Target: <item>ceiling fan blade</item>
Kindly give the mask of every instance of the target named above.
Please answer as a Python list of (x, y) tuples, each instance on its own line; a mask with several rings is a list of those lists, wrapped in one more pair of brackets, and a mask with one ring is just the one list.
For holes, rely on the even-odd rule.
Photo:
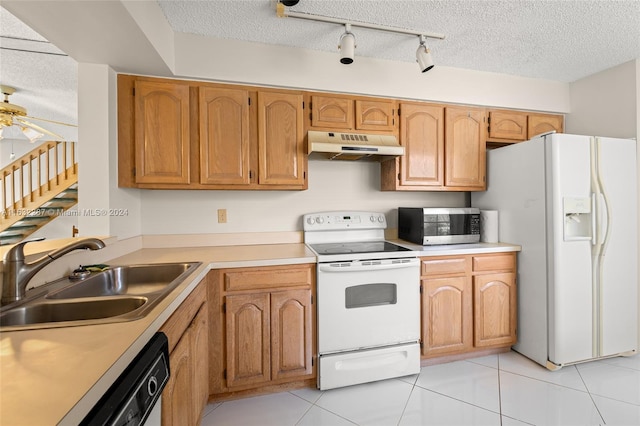
[(19, 117), (14, 117), (14, 121), (16, 121), (37, 131), (48, 135), (60, 140), (64, 141), (66, 139), (65, 138), (42, 127), (23, 119)]
[(77, 125), (58, 121), (47, 119), (37, 117), (29, 116), (25, 116), (25, 118), (27, 118), (31, 120), (35, 120), (47, 122), (55, 124), (67, 126), (72, 127), (78, 127)]

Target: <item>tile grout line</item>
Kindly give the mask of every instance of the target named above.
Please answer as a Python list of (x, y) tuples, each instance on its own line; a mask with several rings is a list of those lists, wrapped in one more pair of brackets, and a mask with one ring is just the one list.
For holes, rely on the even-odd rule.
[(591, 400), (603, 423), (601, 424), (606, 424), (604, 417), (599, 408), (590, 391), (588, 386), (581, 373), (579, 368), (577, 368), (577, 365), (572, 366), (575, 368), (586, 389), (590, 399)]
[(502, 426), (503, 424), (502, 402), (501, 376), (500, 361), (500, 354), (496, 354), (497, 362), (497, 368), (498, 390), (498, 397), (499, 407), (500, 425)]
[(412, 385), (412, 388), (409, 394), (402, 411), (397, 423), (397, 426), (399, 426), (405, 413), (407, 407), (416, 386), (416, 383), (422, 371), (420, 371), (420, 372), (416, 378)]
[(326, 391), (321, 391), (321, 395), (313, 402), (311, 402), (289, 391), (291, 394), (311, 404), (311, 406), (305, 413), (298, 421), (296, 425), (300, 423), (300, 422), (304, 417), (314, 406), (321, 410), (328, 412), (352, 424), (356, 425), (358, 424), (349, 419), (344, 417), (343, 416), (328, 409), (322, 407), (316, 404), (325, 394)]

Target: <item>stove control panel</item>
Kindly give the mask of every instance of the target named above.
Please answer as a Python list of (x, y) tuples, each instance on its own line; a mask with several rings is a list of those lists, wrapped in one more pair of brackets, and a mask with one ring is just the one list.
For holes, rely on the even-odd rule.
[(385, 214), (376, 212), (359, 212), (338, 211), (334, 212), (324, 212), (307, 214), (303, 216), (303, 223), (304, 231), (325, 231), (336, 230), (359, 229), (386, 229), (387, 224)]

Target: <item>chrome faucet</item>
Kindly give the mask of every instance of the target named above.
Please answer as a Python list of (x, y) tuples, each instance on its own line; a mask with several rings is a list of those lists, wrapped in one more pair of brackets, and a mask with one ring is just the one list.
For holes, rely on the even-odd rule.
[(86, 249), (97, 250), (105, 247), (104, 241), (96, 238), (89, 238), (77, 240), (46, 255), (30, 263), (25, 263), (24, 246), (30, 242), (43, 240), (43, 238), (20, 242), (8, 250), (4, 257), (3, 264), (3, 269), (2, 296), (0, 301), (0, 305), (4, 305), (21, 300), (25, 296), (27, 284), (36, 273), (55, 260), (72, 251), (79, 249)]

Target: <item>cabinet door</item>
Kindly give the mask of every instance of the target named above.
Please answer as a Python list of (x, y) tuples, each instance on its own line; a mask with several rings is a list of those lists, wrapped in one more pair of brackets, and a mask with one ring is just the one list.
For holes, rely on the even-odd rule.
[(187, 329), (170, 354), (170, 377), (162, 393), (162, 405), (161, 412), (162, 426), (172, 426), (191, 425), (195, 424), (193, 413), (193, 395), (191, 347), (191, 329)]
[(213, 87), (201, 87), (199, 93), (199, 102), (200, 120), (199, 124), (200, 138), (200, 182), (206, 184), (250, 184), (249, 174), (250, 164), (249, 107), (248, 103), (249, 95), (246, 90), (217, 88)]
[(474, 276), (474, 322), (475, 326), (474, 343), (475, 347), (502, 346), (516, 343), (516, 331), (517, 323), (515, 273), (496, 273), (494, 274), (478, 275)]
[(194, 394), (193, 399), (193, 418), (196, 424), (200, 424), (202, 413), (208, 402), (209, 392), (208, 380), (209, 374), (208, 362), (209, 342), (209, 332), (208, 309), (207, 304), (203, 304), (193, 321), (191, 327), (192, 354), (193, 378), (193, 390)]
[(505, 111), (489, 111), (489, 129), (488, 133), (489, 139), (505, 139), (517, 141), (523, 141), (527, 139), (527, 114), (523, 112)]
[(135, 160), (136, 166), (135, 179), (136, 183), (158, 183), (181, 184), (190, 182), (189, 163), (190, 150), (189, 99), (189, 86), (185, 84), (142, 81), (135, 81)]
[(392, 100), (387, 101), (383, 100), (355, 100), (355, 128), (358, 130), (373, 130), (389, 132), (395, 130), (395, 113), (396, 103)]
[(445, 185), (452, 187), (464, 187), (476, 190), (485, 190), (486, 150), (486, 136), (485, 114), (484, 109), (460, 107), (447, 107), (445, 111), (445, 121), (446, 125), (445, 132), (445, 157), (446, 161), (445, 176)]
[(354, 107), (352, 99), (344, 98), (338, 98), (316, 95), (311, 95), (311, 127), (325, 127), (338, 130), (338, 129), (353, 130), (353, 111)]
[(444, 186), (444, 108), (440, 106), (409, 104), (401, 104), (402, 113), (400, 119), (400, 142), (405, 148), (405, 155), (400, 158), (400, 185)]
[(257, 384), (270, 381), (270, 309), (268, 292), (259, 294), (226, 296), (226, 320), (227, 386), (230, 387)]
[(471, 349), (473, 344), (472, 337), (473, 323), (471, 286), (469, 277), (464, 276), (460, 277), (439, 278), (423, 280), (422, 311), (422, 337), (423, 345), (422, 356), (433, 356), (454, 353), (461, 353)]
[(559, 133), (563, 132), (563, 115), (543, 114), (530, 114), (528, 117), (528, 138), (530, 139), (542, 133), (553, 131)]
[(312, 374), (312, 340), (311, 290), (292, 290), (271, 293), (271, 340), (272, 376), (273, 380), (295, 376), (303, 376)]
[(264, 184), (304, 186), (306, 180), (303, 119), (303, 96), (299, 94), (272, 92), (258, 92), (258, 123), (259, 159), (259, 183)]

